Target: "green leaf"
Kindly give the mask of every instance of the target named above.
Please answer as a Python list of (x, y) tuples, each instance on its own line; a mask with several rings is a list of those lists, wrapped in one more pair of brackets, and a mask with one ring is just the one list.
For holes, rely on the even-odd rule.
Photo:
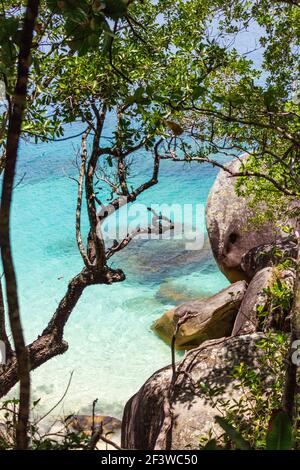
[(125, 15), (127, 11), (127, 2), (124, 0), (104, 0), (101, 2), (99, 2), (105, 4), (105, 7), (103, 10), (104, 14), (114, 19), (117, 19)]
[(206, 88), (202, 86), (196, 86), (193, 91), (193, 94), (192, 95), (194, 100), (196, 100), (206, 92)]
[(266, 446), (267, 450), (290, 450), (293, 444), (292, 433), (292, 429), (291, 422), (289, 416), (285, 412), (281, 411), (277, 411), (275, 415), (271, 418), (268, 432), (266, 438)]
[(242, 436), (232, 425), (228, 423), (228, 421), (223, 418), (219, 416), (215, 416), (215, 419), (218, 424), (223, 428), (225, 432), (230, 438), (235, 445), (237, 449), (242, 450), (248, 450), (251, 448), (250, 445)]
[(210, 439), (202, 449), (203, 450), (220, 450), (220, 449), (217, 445), (217, 443), (215, 439), (211, 439), (211, 441)]

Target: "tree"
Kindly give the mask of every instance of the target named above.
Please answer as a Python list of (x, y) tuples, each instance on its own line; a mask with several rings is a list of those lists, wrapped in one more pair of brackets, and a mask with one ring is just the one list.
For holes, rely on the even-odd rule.
[[(26, 8), (21, 34), (19, 35), (20, 10), (22, 4), (17, 5), (8, 3), (9, 11), (3, 11), (1, 22), (4, 27), (1, 39), (1, 69), (6, 87), (7, 106), (2, 116), (1, 131), (2, 142), (6, 140), (5, 147), (1, 160), (1, 172), (4, 168), (1, 203), (0, 233), (1, 251), (5, 280), (9, 319), (14, 342), (15, 354), (10, 346), (6, 332), (4, 306), (1, 287), (1, 337), (6, 342), (8, 357), (8, 365), (4, 367), (4, 374), (1, 378), (3, 386), (0, 393), (5, 393), (8, 379), (16, 383), (16, 376), (20, 381), (20, 402), (16, 438), (16, 444), (18, 449), (26, 449), (28, 444), (27, 439), (27, 426), (29, 414), (30, 388), (30, 368), (36, 367), (36, 362), (42, 362), (46, 359), (34, 360), (25, 344), (20, 316), (16, 278), (12, 255), (10, 236), (10, 222), (11, 204), (18, 150), (27, 98), (30, 92), (29, 77), (30, 58), (33, 48), (39, 46), (40, 38), (44, 32), (44, 28), (36, 22), (38, 15), (39, 1), (29, 1)], [(91, 227), (90, 232), (91, 236), (90, 241), (93, 245), (95, 252), (89, 266), (89, 271), (81, 273), (77, 278), (70, 283), (69, 290), (55, 316), (52, 326), (48, 328), (52, 333), (54, 329), (55, 346), (65, 349), (65, 345), (62, 346), (62, 334), (64, 325), (70, 312), (69, 302), (75, 305), (84, 287), (92, 283), (111, 282), (124, 279), (123, 273), (106, 269), (104, 265), (105, 256), (103, 244), (96, 236), (96, 215), (94, 205), (91, 199), (94, 171), (92, 164), (98, 157), (98, 149), (96, 145), (100, 139), (101, 117), (96, 116), (97, 125), (96, 134), (94, 140), (94, 150), (90, 161), (86, 187)], [(101, 6), (99, 15), (101, 22), (106, 23), (105, 14), (120, 16), (117, 8), (108, 9), (112, 5), (108, 1), (103, 14)], [(30, 96), (32, 104), (37, 98), (40, 91), (36, 88)], [(123, 13), (127, 10), (127, 5), (119, 2)], [(47, 77), (47, 85), (53, 80), (54, 76)], [(54, 12), (47, 12), (50, 21)], [(15, 80), (14, 92), (11, 94), (12, 84)], [(81, 202), (77, 203), (80, 217)], [(8, 72), (13, 73), (8, 81)], [(58, 2), (54, 2), (53, 8), (57, 7)], [(85, 142), (83, 138), (83, 156)], [(41, 122), (42, 113), (38, 116)], [(34, 30), (38, 32), (34, 38)], [(78, 197), (80, 199), (81, 184)], [(56, 48), (50, 49), (50, 54)], [(17, 54), (17, 45), (19, 49)]]
[[(188, 27), (201, 29), (205, 45), (210, 39), (204, 34), (205, 23), (214, 10), (209, 2), (196, 1), (189, 4), (178, 1), (181, 17), (179, 22), (169, 1), (161, 1), (157, 4), (119, 1), (120, 12), (110, 9), (112, 2), (92, 2), (87, 0), (75, 3), (71, 0), (63, 2), (41, 2), (40, 14), (35, 13), (30, 22), (31, 41), (19, 40), (20, 15), (22, 3), (6, 2), (6, 14), (1, 20), (5, 28), (9, 28), (13, 49), (11, 54), (5, 34), (1, 39), (2, 74), (6, 87), (6, 102), (1, 124), (2, 165), (4, 169), (1, 205), (1, 244), (10, 326), (13, 332), (14, 348), (9, 344), (5, 323), (5, 315), (1, 313), (1, 334), (7, 344), (8, 362), (1, 369), (0, 381), (2, 397), (20, 378), (21, 386), (18, 440), (17, 448), (27, 448), (26, 430), (28, 419), (29, 389), (29, 372), (53, 357), (66, 351), (68, 346), (63, 337), (65, 325), (85, 288), (95, 284), (108, 284), (124, 281), (125, 275), (121, 269), (111, 269), (109, 259), (143, 231), (160, 233), (170, 228), (170, 221), (164, 225), (164, 218), (155, 214), (149, 227), (140, 227), (106, 249), (101, 233), (101, 223), (115, 210), (135, 200), (143, 192), (157, 183), (161, 156), (160, 149), (163, 140), (170, 146), (182, 128), (175, 122), (179, 114), (173, 110), (173, 103), (189, 85), (190, 64), (181, 53), (185, 50), (183, 31)], [(28, 345), (24, 344), (9, 234), (9, 219), (11, 211), (11, 197), (15, 180), (15, 171), (19, 139), (33, 137), (36, 141), (63, 138), (63, 125), (82, 119), (83, 125), (78, 178), (76, 220), (76, 238), (84, 267), (70, 282), (66, 292), (49, 322), (35, 341)], [(208, 47), (199, 47), (202, 74), (207, 78), (228, 63), (228, 50), (210, 43)], [(141, 183), (135, 184), (130, 174), (130, 159), (143, 148), (153, 160), (152, 173)], [(17, 108), (19, 88), (12, 92), (20, 77), (15, 66), (20, 68), (26, 45), (26, 84), (22, 89), (21, 110)], [(115, 128), (110, 145), (102, 145), (103, 130), (108, 114), (115, 112)], [(81, 230), (82, 200), (86, 201), (89, 225), (87, 240), (83, 241)], [(97, 194), (98, 180), (110, 190), (110, 203), (104, 202), (107, 191)], [(17, 116), (19, 126), (10, 131)], [(31, 74), (28, 75), (30, 54), (32, 58)], [(177, 66), (182, 75), (176, 77), (175, 70)], [(28, 35), (26, 20), (22, 27)], [(164, 17), (163, 23), (157, 20), (162, 13)], [(196, 44), (196, 40), (189, 47), (190, 53)], [(87, 148), (91, 140), (91, 151)]]
[[(242, 159), (239, 174), (239, 192), (261, 198), (264, 194), (283, 211), (283, 201), (290, 214), (290, 201), (299, 196), (299, 103), (292, 88), (299, 65), (297, 50), (299, 43), (299, 6), (267, 0), (226, 2), (205, 0), (143, 2), (127, 1), (66, 0), (62, 2), (49, 0), (41, 5), (27, 55), (31, 55), (31, 73), (26, 75), (26, 87), (22, 92), (22, 108), (15, 134), (13, 152), (9, 144), (11, 124), (16, 117), (16, 84), (18, 80), (18, 64), (25, 41), (20, 41), (20, 27), (26, 28), (21, 15), (24, 2), (3, 2), (6, 11), (0, 18), (1, 72), (6, 88), (6, 99), (0, 123), (0, 141), (1, 151), (0, 172), (4, 170), (1, 206), (1, 252), (4, 257), (6, 295), (14, 345), (10, 345), (5, 324), (4, 303), (0, 294), (0, 331), (8, 350), (8, 362), (0, 371), (1, 396), (21, 379), (21, 395), (18, 446), (26, 449), (26, 432), (29, 396), (29, 372), (53, 357), (66, 351), (68, 346), (64, 340), (64, 328), (81, 295), (89, 285), (122, 282), (126, 277), (121, 269), (111, 269), (109, 259), (144, 231), (151, 233), (170, 229), (170, 222), (154, 213), (150, 227), (141, 227), (106, 248), (101, 232), (101, 225), (112, 212), (135, 200), (143, 192), (157, 184), (161, 159), (208, 162), (229, 171), (214, 154), (221, 152), (233, 157), (248, 151), (247, 163)], [(18, 143), (21, 138), (38, 140), (64, 139), (64, 126), (80, 119), (82, 123), (78, 176), (74, 178), (77, 184), (76, 237), (79, 251), (83, 261), (83, 268), (72, 280), (52, 317), (36, 340), (25, 346), (22, 334), (9, 231), (10, 201), (15, 181), (14, 166), (17, 160)], [(261, 78), (251, 62), (233, 47), (232, 38), (240, 29), (247, 28), (253, 18), (265, 32), (261, 40), (264, 51), (263, 72), (267, 75)], [(152, 162), (152, 172), (137, 183), (131, 171), (131, 162), (141, 148)], [(114, 114), (114, 128), (109, 144), (103, 142), (103, 130), (107, 119)], [(88, 233), (85, 241), (82, 233), (81, 222), (84, 201), (88, 216)], [(216, 30), (207, 28), (213, 18)]]
[[(192, 81), (188, 91), (182, 100), (172, 103), (173, 109), (182, 113), (182, 124), (188, 130), (192, 144), (184, 155), (180, 152), (184, 145), (174, 147), (164, 158), (169, 158), (177, 162), (188, 161), (208, 162), (221, 168), (230, 175), (238, 178), (237, 189), (239, 194), (251, 198), (251, 204), (255, 207), (258, 201), (264, 201), (267, 211), (259, 218), (274, 217), (275, 211), (279, 214), (283, 224), (293, 218), (299, 221), (300, 171), (299, 163), (300, 149), (300, 101), (299, 82), (300, 10), (298, 1), (275, 1), (262, 0), (253, 2), (224, 2), (224, 15), (223, 20), (225, 29), (234, 33), (237, 21), (241, 21), (246, 28), (252, 20), (261, 27), (260, 46), (263, 50), (261, 71), (256, 70), (250, 60), (239, 60), (226, 71), (218, 69), (215, 76), (215, 87), (209, 87)], [(283, 402), (283, 407), (291, 417), (295, 416), (295, 396), (297, 392), (297, 375), (298, 367), (292, 363), (293, 342), (300, 339), (299, 269), (300, 259), (298, 255), (294, 297), (291, 344)], [(239, 172), (230, 170), (217, 156), (222, 153), (241, 162)], [(240, 159), (242, 154), (247, 154), (247, 159)]]
[[(17, 358), (17, 371), (20, 382), (20, 402), (18, 420), (16, 431), (16, 444), (18, 449), (27, 449), (27, 425), (29, 416), (30, 388), (29, 361), (21, 324), (17, 288), (16, 275), (11, 251), (10, 232), (10, 213), (13, 187), (19, 141), (26, 99), (28, 82), (30, 51), (31, 51), (35, 21), (38, 15), (39, 1), (35, 0), (29, 0), (27, 5), (22, 32), (18, 61), (17, 76), (11, 112), (8, 125), (6, 149), (6, 159), (2, 190), (0, 217), (0, 234), (1, 254), (5, 277), (9, 319)], [(2, 320), (3, 337), (7, 340), (4, 322), (4, 314), (2, 314)]]

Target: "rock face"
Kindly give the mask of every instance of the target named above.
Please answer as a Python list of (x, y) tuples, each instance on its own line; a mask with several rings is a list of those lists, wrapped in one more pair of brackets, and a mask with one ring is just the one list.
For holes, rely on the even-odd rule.
[(178, 305), (191, 299), (196, 298), (203, 299), (208, 297), (201, 292), (201, 288), (195, 289), (190, 289), (186, 286), (184, 284), (180, 284), (176, 283), (173, 279), (168, 279), (161, 283), (159, 288), (155, 295), (155, 299), (162, 303), (170, 304), (174, 305)]
[(272, 299), (272, 292), (267, 290), (272, 288), (278, 280), (279, 282), (289, 290), (291, 300), (295, 279), (295, 270), (292, 268), (280, 271), (275, 267), (267, 267), (257, 272), (249, 285), (237, 315), (232, 332), (232, 336), (248, 334), (256, 331), (281, 330), (289, 332), (291, 327), (289, 314), (281, 308), (276, 308)]
[[(251, 219), (254, 215), (253, 210), (249, 208), (247, 198), (238, 197), (234, 188), (236, 182), (236, 178), (230, 177), (225, 171), (221, 170), (210, 192), (206, 207), (206, 221), (208, 233), (213, 253), (218, 264), (221, 270), (231, 282), (243, 279), (249, 280), (252, 278), (244, 272), (241, 266), (242, 256), (256, 246), (264, 244), (271, 244), (286, 237), (286, 234), (281, 233), (276, 226), (276, 221), (267, 223), (256, 229), (250, 229)], [(232, 171), (239, 171), (240, 162), (237, 159), (228, 165)]]
[[(258, 331), (260, 319), (258, 313), (259, 308), (263, 309), (267, 307), (268, 301), (268, 296), (266, 290), (268, 288), (274, 283), (275, 277), (274, 269), (269, 267), (263, 269), (256, 274), (250, 283), (242, 302), (238, 313), (236, 317), (232, 333), (233, 336), (238, 335), (242, 335)], [(264, 322), (262, 318), (260, 322)]]
[(260, 245), (253, 248), (243, 255), (241, 261), (241, 266), (242, 270), (246, 273), (247, 277), (252, 278), (257, 272), (266, 267), (271, 266), (275, 266), (279, 264), (282, 260), (286, 260), (289, 258), (296, 261), (297, 255), (297, 242), (292, 240), (287, 239), (277, 242), (274, 244)]
[[(172, 378), (172, 366), (162, 369), (149, 378), (139, 391), (126, 403), (122, 424), (122, 447), (130, 449), (197, 449), (199, 445), (199, 438), (206, 435), (212, 429), (217, 429), (214, 418), (219, 413), (205, 393), (199, 393), (198, 383), (208, 388), (220, 387), (218, 398), (230, 401), (240, 398), (241, 388), (229, 375), (237, 365), (243, 362), (252, 367), (259, 367), (258, 359), (264, 352), (257, 347), (257, 342), (265, 336), (261, 333), (208, 341), (196, 349), (190, 351), (177, 366), (177, 377), (172, 398), (172, 413), (168, 408), (166, 399)], [(184, 369), (189, 374), (180, 374)], [(170, 427), (170, 415), (173, 417)], [(169, 432), (161, 432), (165, 430)]]
[(175, 331), (176, 325), (180, 323), (176, 336), (175, 348), (184, 350), (194, 348), (207, 340), (228, 336), (231, 334), (235, 318), (240, 306), (246, 291), (247, 285), (245, 281), (239, 281), (206, 300), (196, 300), (184, 303), (178, 307), (165, 313), (161, 318), (156, 321), (153, 327), (154, 331), (169, 344)]

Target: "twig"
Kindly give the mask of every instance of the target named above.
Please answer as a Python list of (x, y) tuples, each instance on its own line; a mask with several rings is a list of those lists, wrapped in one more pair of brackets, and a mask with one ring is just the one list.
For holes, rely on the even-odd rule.
[(94, 400), (92, 404), (92, 435), (95, 431), (95, 408), (98, 401), (98, 398)]
[(71, 383), (74, 371), (72, 371), (66, 388), (65, 391), (62, 396), (56, 404), (46, 413), (35, 422), (35, 424), (37, 424), (39, 423), (51, 413), (63, 400), (67, 394)]

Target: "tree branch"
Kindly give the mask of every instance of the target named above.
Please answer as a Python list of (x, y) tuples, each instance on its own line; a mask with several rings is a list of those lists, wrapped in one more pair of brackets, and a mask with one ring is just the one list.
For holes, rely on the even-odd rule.
[(107, 205), (106, 206), (102, 205), (101, 210), (97, 213), (98, 221), (101, 222), (115, 211), (119, 209), (125, 205), (130, 202), (134, 202), (139, 195), (146, 190), (157, 184), (161, 157), (159, 153), (159, 146), (163, 140), (162, 138), (155, 144), (154, 151), (154, 157), (152, 175), (150, 179), (144, 183), (143, 183), (134, 190), (125, 196), (123, 195), (117, 198)]
[(252, 171), (248, 171), (246, 170), (237, 172), (232, 170), (225, 165), (215, 160), (205, 156), (206, 157), (187, 156), (184, 158), (179, 158), (173, 154), (171, 155), (167, 155), (161, 156), (161, 159), (166, 159), (164, 160), (170, 159), (176, 162), (190, 162), (194, 161), (198, 162), (209, 163), (221, 169), (230, 175), (230, 177), (252, 177), (261, 178), (266, 180), (273, 184), (276, 189), (286, 195), (292, 197), (299, 196), (294, 191), (290, 191), (283, 186), (278, 183), (275, 179), (266, 174), (258, 172)]
[(97, 165), (99, 157), (99, 144), (107, 111), (107, 107), (104, 102), (100, 113), (94, 103), (92, 106), (96, 119), (96, 130), (93, 141), (92, 153), (88, 162), (85, 183), (85, 187), (90, 230), (89, 239), (94, 257), (94, 262), (97, 269), (102, 269), (105, 262), (105, 250), (102, 236), (99, 232), (97, 213), (95, 201), (94, 186), (94, 176), (97, 169)]
[(81, 216), (82, 202), (83, 188), (83, 184), (85, 173), (87, 157), (87, 149), (86, 142), (90, 129), (83, 134), (82, 139), (81, 165), (79, 170), (78, 191), (77, 197), (76, 220), (76, 237), (78, 248), (84, 263), (87, 268), (91, 267), (91, 264), (86, 252), (85, 248), (83, 244), (81, 232)]
[[(122, 282), (125, 278), (124, 273), (120, 270), (115, 270), (106, 268), (98, 274), (85, 268), (69, 282), (67, 292), (60, 302), (54, 314), (41, 335), (26, 348), (30, 362), (30, 370), (34, 370), (46, 362), (50, 359), (67, 351), (69, 345), (63, 340), (64, 328), (81, 295), (85, 288), (91, 285), (102, 284), (111, 284), (115, 282)], [(13, 357), (8, 363), (0, 368), (0, 381), (1, 385), (0, 392), (0, 397), (4, 396), (18, 381), (17, 361)]]
[[(161, 215), (159, 215), (151, 208), (146, 208), (154, 214), (152, 220), (152, 225), (146, 227), (140, 228), (142, 227), (137, 227), (133, 232), (129, 234), (119, 243), (117, 243), (107, 250), (106, 255), (107, 261), (111, 257), (117, 252), (121, 251), (123, 249), (135, 238), (140, 235), (145, 234), (149, 235), (154, 234), (160, 235), (166, 232), (174, 229), (174, 226), (171, 220)], [(163, 220), (167, 221), (169, 225), (163, 225), (162, 222)]]

